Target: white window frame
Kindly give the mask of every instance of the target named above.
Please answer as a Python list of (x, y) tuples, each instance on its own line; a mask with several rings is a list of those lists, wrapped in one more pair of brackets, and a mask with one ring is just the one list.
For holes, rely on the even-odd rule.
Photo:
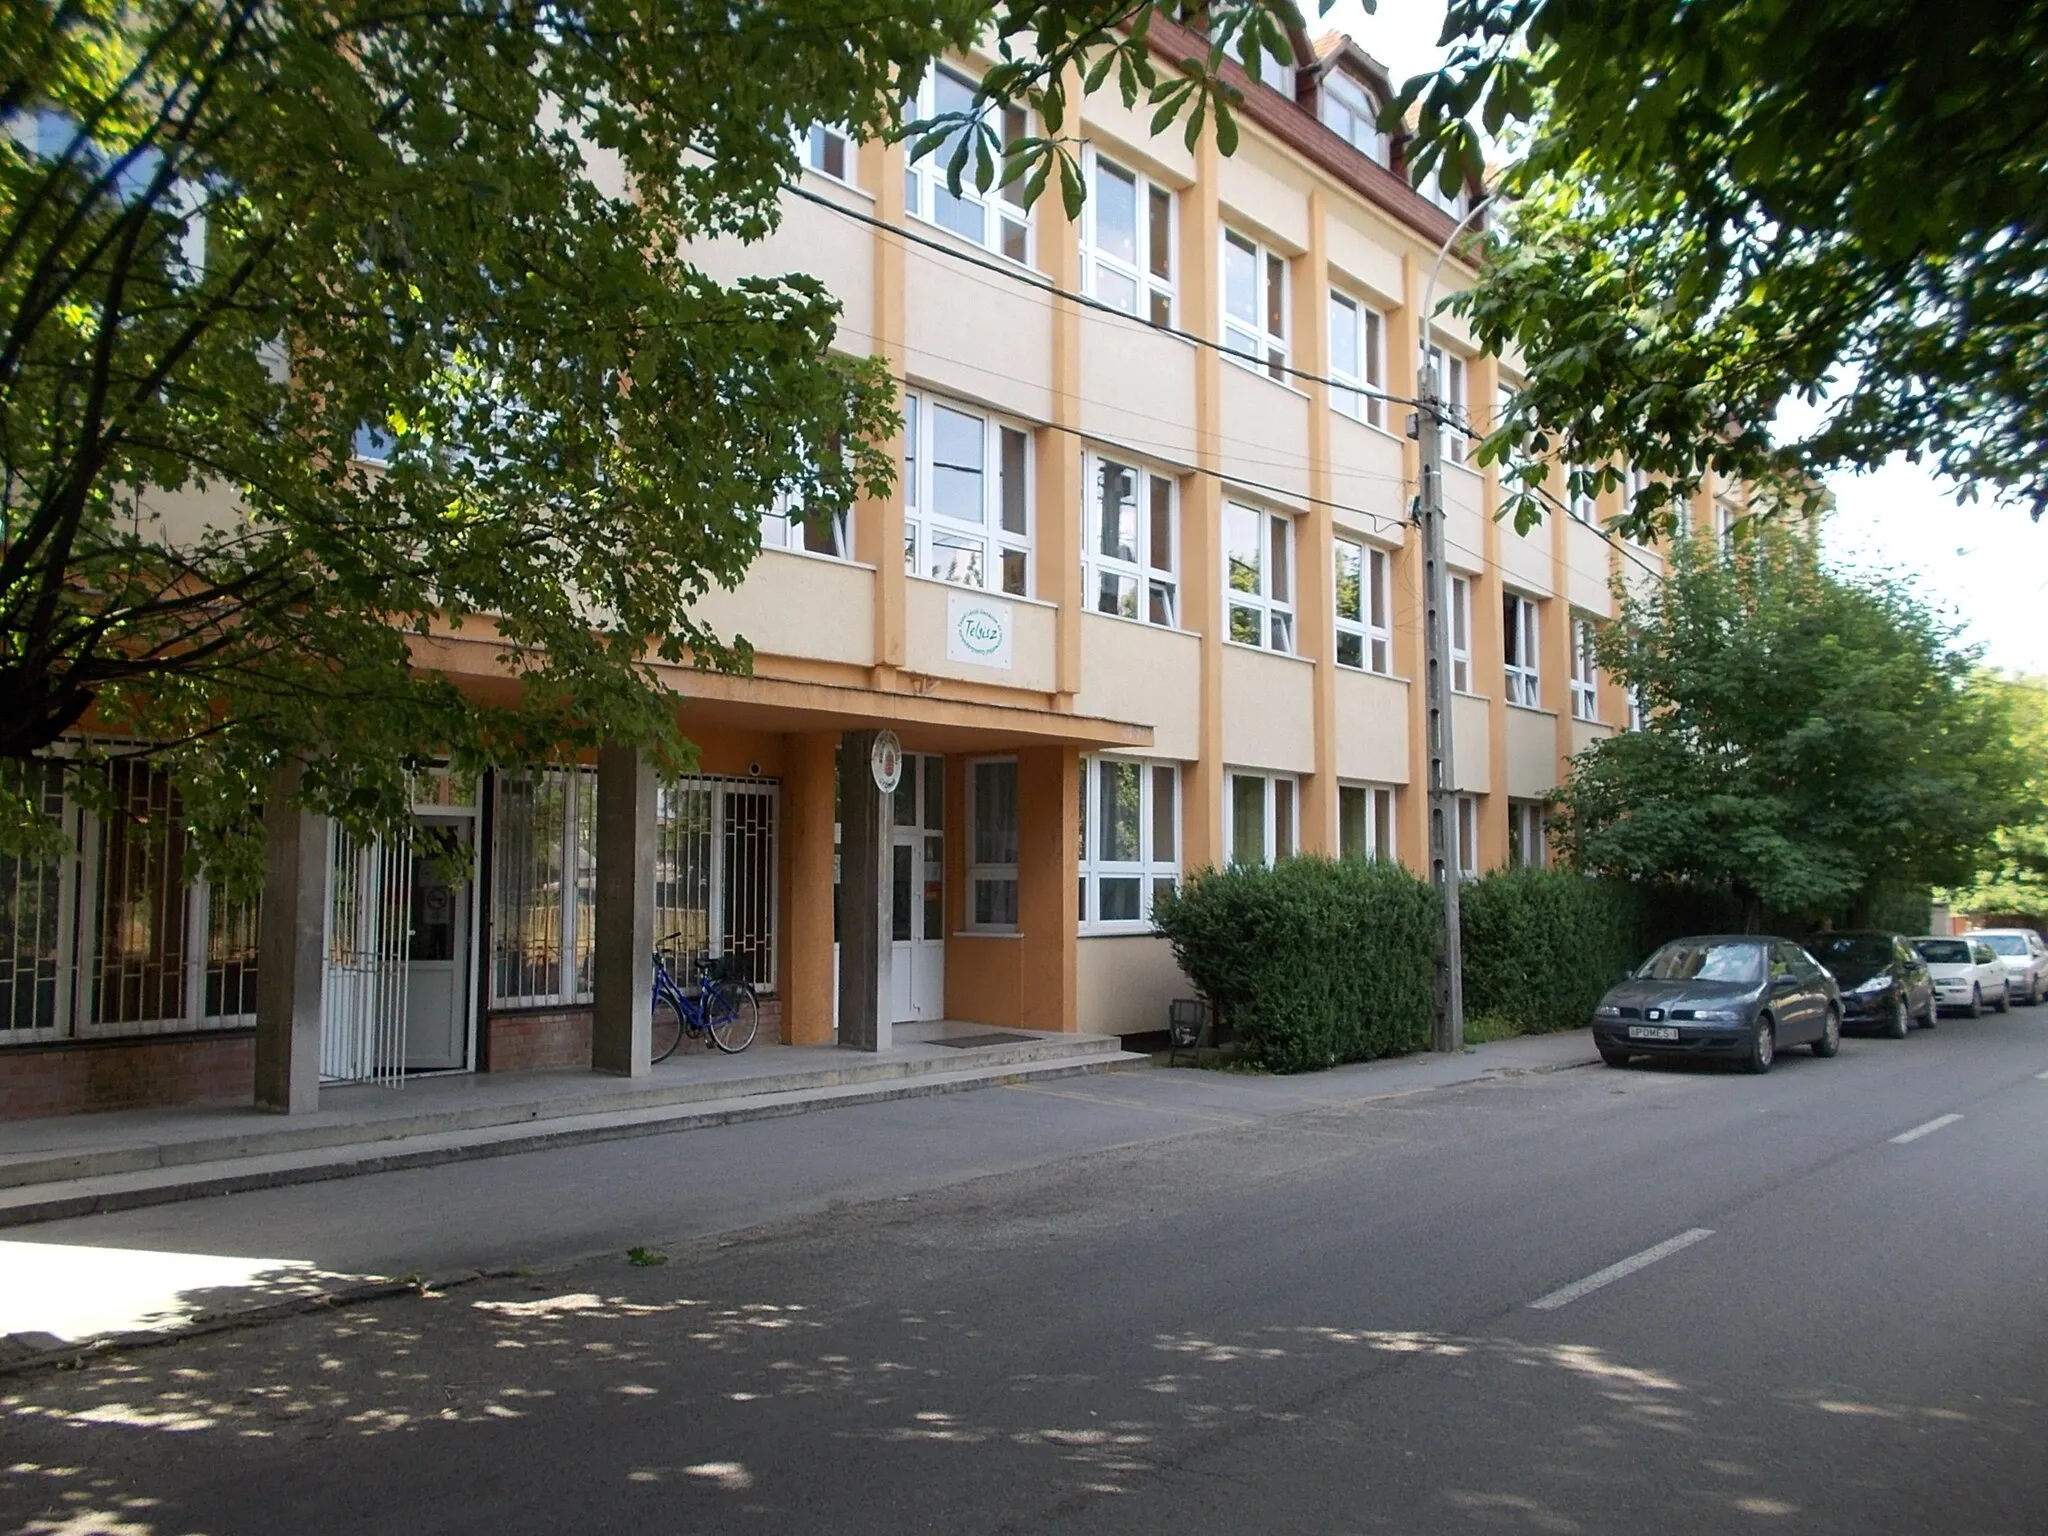
[(1627, 717), (1626, 728), (1630, 731), (1639, 731), (1645, 728), (1647, 715), (1639, 685), (1631, 684), (1625, 689), (1627, 704)]
[[(1083, 600), (1086, 611), (1125, 618), (1166, 628), (1178, 628), (1180, 580), (1178, 570), (1181, 539), (1177, 477), (1124, 455), (1110, 455), (1090, 450), (1083, 460), (1084, 537), (1082, 554)], [(1106, 474), (1119, 472), (1131, 476), (1134, 502), (1133, 535), (1128, 558), (1105, 550), (1102, 486)], [(1160, 527), (1160, 497), (1164, 497), (1164, 528)]]
[(1365, 85), (1340, 71), (1333, 70), (1322, 77), (1319, 116), (1325, 126), (1375, 163), (1384, 167), (1389, 164), (1388, 136), (1377, 127), (1379, 106)]
[(1725, 553), (1733, 543), (1735, 527), (1742, 515), (1741, 510), (1717, 495), (1713, 503), (1714, 532), (1716, 547)]
[[(1288, 258), (1249, 235), (1225, 225), (1220, 235), (1218, 301), (1225, 355), (1256, 371), (1261, 367), (1275, 382), (1288, 383), (1291, 265)], [(1250, 317), (1233, 313), (1231, 302), (1231, 259), (1233, 250), (1252, 261), (1256, 314)]]
[(1544, 805), (1540, 801), (1516, 799), (1509, 802), (1509, 813), (1510, 863), (1516, 867), (1539, 869), (1546, 867), (1547, 855)]
[[(1297, 73), (1303, 62), (1284, 63), (1269, 50), (1261, 46), (1258, 50), (1260, 63), (1259, 84), (1275, 91), (1291, 100), (1297, 99)], [(1242, 67), (1246, 64), (1244, 50), (1248, 29), (1239, 27), (1224, 41), (1224, 54)]]
[(981, 815), (984, 805), (980, 781), (980, 769), (1008, 765), (1012, 775), (1011, 809), (1021, 811), (1018, 760), (1015, 756), (974, 757), (966, 761), (966, 899), (964, 913), (966, 931), (982, 933), (1013, 933), (1020, 930), (1016, 916), (1009, 921), (980, 919), (982, 889), (989, 886), (998, 894), (1007, 887), (1006, 909), (1020, 915), (1019, 867), (1016, 855), (1021, 849), (1021, 813), (1016, 826), (1010, 829), (1012, 858), (1008, 860), (983, 860), (981, 844)]
[[(1177, 325), (1178, 199), (1173, 190), (1091, 146), (1085, 148), (1084, 171), (1088, 193), (1081, 220), (1081, 286), (1090, 296), (1154, 325), (1170, 327)], [(1133, 200), (1133, 251), (1128, 257), (1107, 249), (1100, 236), (1099, 213), (1106, 204), (1098, 189), (1104, 175), (1131, 183)], [(1164, 256), (1165, 272), (1158, 271), (1159, 257)]]
[[(1297, 552), (1293, 516), (1227, 497), (1223, 509), (1225, 537), (1222, 565), (1226, 642), (1296, 655), (1295, 603)], [(1260, 519), (1260, 563), (1256, 575), (1257, 589), (1237, 587), (1230, 552), (1229, 526), (1235, 513)], [(1259, 639), (1242, 639), (1234, 632), (1240, 614), (1254, 616)], [(1284, 579), (1276, 581), (1277, 566), (1285, 564)]]
[[(802, 159), (808, 169), (831, 180), (849, 186), (856, 185), (857, 146), (844, 124), (821, 122), (812, 124), (800, 137)], [(831, 162), (836, 157), (840, 167), (837, 171), (831, 168)]]
[(1598, 722), (1598, 672), (1594, 649), (1595, 625), (1592, 619), (1574, 616), (1571, 623), (1570, 686), (1572, 715), (1576, 720)]
[[(1368, 783), (1339, 782), (1339, 857), (1392, 863), (1396, 858), (1397, 792), (1394, 786)], [(1362, 842), (1356, 841), (1351, 830), (1355, 820)], [(1354, 816), (1350, 810), (1357, 805), (1360, 814)]]
[[(1023, 179), (1006, 186), (977, 187), (974, 177), (974, 157), (971, 150), (956, 203), (980, 211), (981, 232), (978, 236), (947, 221), (947, 213), (955, 200), (947, 185), (947, 170), (956, 140), (950, 137), (921, 159), (906, 160), (906, 211), (909, 216), (944, 229), (1020, 265), (1032, 266), (1034, 224), (1023, 202)], [(945, 65), (936, 65), (925, 74), (908, 115), (924, 121), (939, 115), (938, 94), (940, 76), (972, 97), (977, 85), (965, 73)], [(1029, 115), (1022, 107), (984, 108), (984, 112), (1001, 112), (1001, 139), (1006, 144), (1032, 133)], [(999, 177), (1003, 158), (996, 155), (996, 169)]]
[[(1386, 676), (1392, 675), (1392, 634), (1391, 553), (1377, 545), (1337, 536), (1333, 542), (1335, 586), (1334, 592), (1336, 645), (1334, 659), (1338, 665)], [(1359, 610), (1355, 616), (1345, 613), (1344, 592), (1347, 558), (1356, 561)], [(1346, 659), (1345, 639), (1357, 640), (1356, 659)]]
[[(1331, 356), (1330, 376), (1336, 386), (1331, 389), (1332, 408), (1353, 419), (1378, 428), (1385, 428), (1385, 365), (1386, 317), (1380, 310), (1334, 287), (1328, 297)], [(1347, 370), (1337, 360), (1346, 349), (1359, 366)], [(1340, 350), (1340, 336), (1346, 345)]]
[(1470, 577), (1454, 573), (1449, 576), (1447, 600), (1452, 692), (1472, 694), (1472, 615), (1473, 585)]
[[(761, 519), (761, 544), (764, 549), (775, 549), (845, 562), (853, 560), (853, 529), (851, 508), (838, 511), (825, 526), (805, 517), (800, 503), (788, 493), (779, 493)], [(826, 547), (820, 547), (814, 540), (828, 541)]]
[[(1176, 887), (1180, 878), (1181, 797), (1179, 764), (1153, 759), (1084, 757), (1081, 762), (1081, 847), (1078, 921), (1082, 931), (1097, 933), (1143, 933), (1151, 931), (1155, 900), (1162, 890)], [(1103, 846), (1109, 823), (1101, 814), (1103, 787), (1127, 772), (1134, 772), (1139, 789), (1137, 837), (1132, 857), (1113, 857)], [(1134, 885), (1138, 896), (1136, 915), (1128, 917), (1103, 917), (1104, 883)]]
[[(905, 531), (904, 560), (907, 573), (1000, 594), (1028, 598), (1035, 588), (1035, 553), (1034, 438), (1030, 427), (973, 405), (915, 389), (905, 394)], [(982, 431), (982, 518), (977, 522), (938, 512), (934, 493), (936, 468), (934, 423), (940, 410), (979, 421)], [(980, 582), (971, 582), (936, 573), (934, 562), (940, 539), (950, 548), (980, 553)], [(1017, 451), (1015, 469), (1020, 479), (1021, 532), (1004, 522), (1010, 505), (1005, 454), (1009, 448)], [(1014, 567), (1005, 556), (1021, 557)]]
[(1506, 699), (1509, 704), (1532, 708), (1541, 708), (1541, 601), (1516, 592), (1508, 591), (1503, 594), (1503, 663)]
[(1573, 488), (1572, 476), (1584, 472), (1582, 467), (1567, 464), (1565, 468), (1566, 482), (1565, 493), (1569, 514), (1575, 520), (1588, 526), (1598, 527), (1598, 503), (1595, 494)]
[(1224, 847), (1228, 863), (1244, 863), (1237, 856), (1237, 783), (1242, 782), (1261, 784), (1260, 796), (1259, 865), (1270, 866), (1282, 858), (1294, 856), (1300, 849), (1300, 797), (1298, 780), (1293, 776), (1232, 768), (1227, 770), (1224, 801)]
[(1448, 423), (1442, 433), (1445, 460), (1458, 465), (1467, 464), (1470, 448), (1469, 366), (1466, 357), (1436, 342), (1428, 345), (1428, 361), (1436, 370), (1440, 399), (1444, 402)]
[(1460, 879), (1475, 880), (1478, 875), (1478, 804), (1476, 796), (1460, 794), (1454, 797), (1453, 829), (1455, 846), (1455, 862)]

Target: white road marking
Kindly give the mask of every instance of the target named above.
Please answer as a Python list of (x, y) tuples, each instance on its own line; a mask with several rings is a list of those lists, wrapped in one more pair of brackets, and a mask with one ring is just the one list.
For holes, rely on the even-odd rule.
[(2048, 1080), (2048, 1071), (2044, 1071), (2035, 1075), (2038, 1080)]
[(1890, 1141), (1895, 1144), (1904, 1144), (1909, 1143), (1956, 1122), (1964, 1117), (1958, 1113), (1951, 1113), (1936, 1118), (1892, 1137)]
[(1554, 1310), (1661, 1260), (1713, 1235), (1712, 1229), (1691, 1229), (1551, 1293), (1530, 1303), (1531, 1309)]

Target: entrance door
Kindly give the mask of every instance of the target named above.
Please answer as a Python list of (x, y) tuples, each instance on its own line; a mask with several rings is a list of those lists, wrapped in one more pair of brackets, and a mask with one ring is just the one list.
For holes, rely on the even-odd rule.
[(893, 1022), (936, 1021), (944, 1016), (944, 764), (941, 755), (905, 754), (902, 776), (894, 797), (891, 879)]
[[(472, 886), (473, 828), (468, 819), (422, 819), (422, 836), (413, 843), (410, 888), (410, 931), (408, 943), (405, 1071), (460, 1069), (468, 1065)], [(435, 857), (435, 843), (441, 844), (442, 857)], [(452, 844), (454, 857), (444, 851)]]

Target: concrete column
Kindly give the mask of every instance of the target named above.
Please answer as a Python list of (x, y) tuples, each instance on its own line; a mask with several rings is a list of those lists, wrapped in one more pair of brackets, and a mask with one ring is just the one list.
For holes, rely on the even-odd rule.
[(296, 762), (273, 774), (264, 809), (268, 863), (259, 924), (257, 1010), (253, 1091), (257, 1107), (287, 1114), (310, 1113), (318, 1109), (325, 964), (329, 836), (327, 819), (294, 803), (303, 772)]
[[(1214, 347), (1200, 347), (1194, 356), (1196, 473), (1183, 481), (1181, 504), (1182, 567), (1181, 604), (1183, 627), (1200, 635), (1197, 757), (1183, 777), (1183, 870), (1189, 872), (1227, 860), (1222, 843), (1224, 790), (1223, 641), (1227, 621), (1223, 606), (1221, 444), (1221, 359)], [(1181, 198), (1181, 323), (1191, 334), (1214, 341), (1219, 335), (1221, 214), (1220, 209), (1220, 156), (1213, 134), (1203, 134), (1195, 146), (1196, 180)]]
[(793, 1045), (823, 1045), (833, 1040), (835, 998), (833, 976), (834, 915), (833, 910), (836, 740), (825, 733), (807, 733), (788, 737), (788, 771), (782, 791), (782, 925), (780, 949), (783, 1041)]
[[(873, 681), (877, 687), (889, 687), (905, 659), (904, 488), (902, 484), (905, 445), (900, 434), (888, 447), (895, 461), (898, 481), (890, 496), (860, 500), (853, 519), (853, 541), (858, 560), (875, 567)], [(879, 227), (873, 232), (873, 318), (867, 351), (884, 359), (892, 375), (901, 379), (907, 366), (905, 335), (906, 251), (901, 236)], [(858, 163), (861, 185), (874, 196), (874, 214), (882, 225), (905, 226), (905, 145), (870, 139), (859, 148)]]
[(651, 1021), (656, 785), (655, 774), (644, 752), (632, 747), (608, 746), (600, 750), (598, 764), (592, 1070), (630, 1077), (646, 1076), (651, 1070)]
[(1020, 1027), (1051, 1031), (1077, 1030), (1077, 916), (1079, 809), (1079, 754), (1066, 746), (1022, 750), (1018, 755), (1018, 798), (1020, 850), (1018, 902), (1022, 976), (1017, 1017)]
[[(1309, 394), (1308, 441), (1311, 504), (1299, 521), (1296, 609), (1301, 654), (1314, 662), (1312, 709), (1314, 771), (1303, 778), (1299, 844), (1302, 852), (1334, 856), (1339, 852), (1336, 699), (1334, 522), (1332, 506), (1335, 489), (1331, 463), (1331, 407), (1329, 386), (1320, 382), (1295, 380)], [(1319, 187), (1308, 197), (1308, 253), (1296, 263), (1293, 325), (1298, 366), (1317, 376), (1328, 375), (1330, 359), (1329, 288), (1325, 198)]]
[(844, 732), (839, 747), (840, 815), (840, 917), (838, 1043), (843, 1047), (871, 1052), (888, 1050), (892, 1044), (890, 885), (890, 852), (893, 841), (891, 797), (881, 792), (873, 778), (870, 757), (877, 731)]
[[(1430, 871), (1429, 839), (1428, 718), (1425, 679), (1423, 560), (1420, 533), (1411, 527), (1394, 562), (1394, 664), (1397, 675), (1408, 679), (1408, 777), (1397, 803), (1397, 849), (1404, 866), (1425, 879)], [(1402, 305), (1387, 317), (1388, 391), (1397, 397), (1411, 399), (1419, 395), (1419, 313), (1428, 264), (1411, 253), (1402, 255)], [(1405, 436), (1405, 425), (1413, 407), (1389, 402), (1389, 427), (1402, 435), (1403, 509), (1412, 516), (1412, 499), (1419, 490), (1420, 453), (1416, 441)]]

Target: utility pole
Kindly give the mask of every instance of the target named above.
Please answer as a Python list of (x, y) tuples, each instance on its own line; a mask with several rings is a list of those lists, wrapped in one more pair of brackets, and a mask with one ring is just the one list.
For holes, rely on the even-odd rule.
[(1446, 567), (1442, 471), (1442, 438), (1446, 421), (1436, 363), (1425, 342), (1418, 410), (1409, 417), (1409, 435), (1418, 441), (1420, 452), (1420, 487), (1415, 516), (1421, 539), (1424, 597), (1424, 676), (1427, 747), (1428, 838), (1431, 878), (1441, 898), (1441, 924), (1437, 946), (1433, 1050), (1460, 1053), (1464, 1044), (1460, 884), (1449, 665), (1450, 648), (1449, 575)]

